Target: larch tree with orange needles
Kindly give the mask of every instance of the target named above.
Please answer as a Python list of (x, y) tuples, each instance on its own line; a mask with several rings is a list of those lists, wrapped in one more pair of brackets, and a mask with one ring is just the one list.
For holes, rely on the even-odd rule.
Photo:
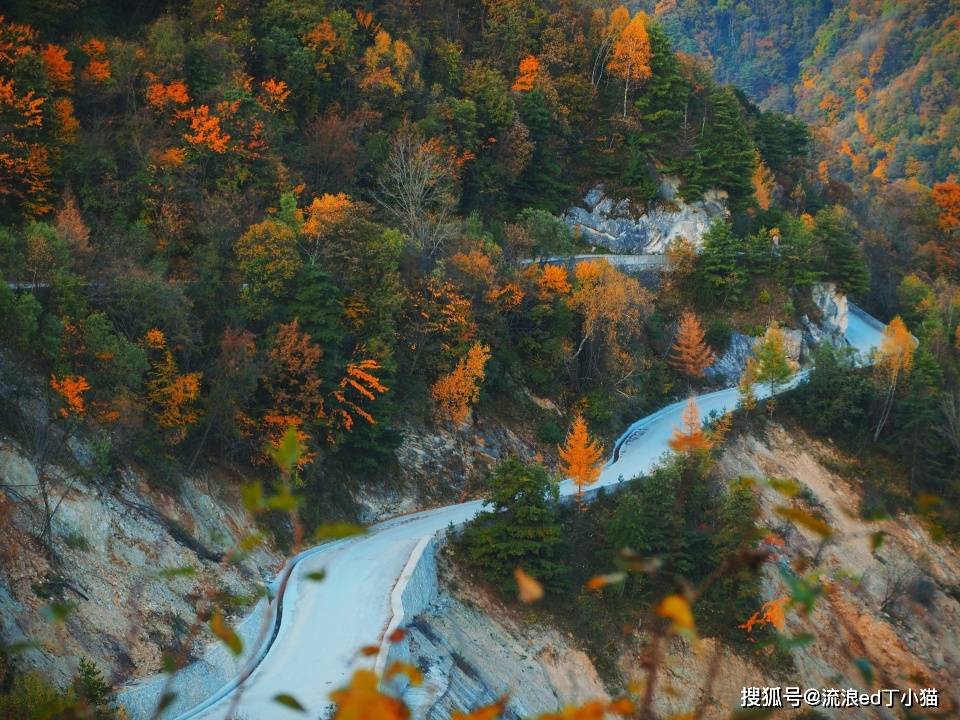
[(912, 368), (916, 342), (899, 315), (892, 319), (885, 329), (882, 337), (881, 344), (875, 355), (876, 374), (882, 391), (881, 407), (874, 433), (874, 441), (878, 439), (889, 417), (900, 378), (909, 374)]
[(623, 106), (623, 118), (627, 117), (627, 105), (631, 82), (641, 83), (651, 77), (650, 61), (652, 53), (647, 28), (647, 15), (639, 11), (623, 29), (614, 44), (607, 68), (613, 74), (624, 81)]
[(572, 423), (563, 446), (558, 447), (558, 452), (561, 462), (561, 471), (564, 476), (572, 479), (577, 486), (577, 501), (582, 501), (584, 488), (594, 483), (600, 476), (602, 465), (603, 446), (591, 438), (585, 421), (582, 414), (578, 413)]
[(711, 366), (717, 357), (706, 343), (703, 329), (699, 319), (696, 314), (690, 311), (685, 311), (681, 317), (677, 335), (673, 345), (669, 363), (673, 368), (687, 377), (699, 379), (703, 377), (707, 368)]
[(672, 436), (669, 441), (670, 448), (681, 453), (691, 453), (709, 450), (712, 446), (711, 439), (703, 430), (699, 409), (695, 399), (691, 394), (682, 415), (681, 426), (676, 427)]
[(436, 403), (439, 414), (451, 421), (454, 425), (459, 426), (467, 419), (471, 407), (479, 398), (480, 386), (485, 376), (485, 366), (490, 357), (490, 347), (477, 341), (458, 362), (455, 368), (449, 373), (440, 377), (431, 388), (431, 395)]

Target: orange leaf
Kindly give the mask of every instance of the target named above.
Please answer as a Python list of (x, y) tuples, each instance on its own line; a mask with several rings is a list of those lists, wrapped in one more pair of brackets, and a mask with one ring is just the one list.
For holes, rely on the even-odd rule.
[(517, 568), (514, 572), (514, 577), (518, 587), (518, 597), (520, 601), (526, 604), (530, 604), (539, 601), (544, 595), (544, 591), (542, 586), (538, 581), (531, 577), (521, 569)]
[(597, 591), (609, 585), (622, 583), (626, 578), (626, 573), (621, 572), (607, 574), (594, 576), (588, 580), (585, 586), (588, 590)]

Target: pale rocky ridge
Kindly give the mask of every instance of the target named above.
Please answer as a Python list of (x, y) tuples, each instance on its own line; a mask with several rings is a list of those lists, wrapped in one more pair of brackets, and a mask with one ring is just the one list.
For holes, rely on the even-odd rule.
[(714, 220), (728, 216), (725, 192), (717, 190), (706, 191), (702, 200), (687, 203), (678, 196), (679, 178), (663, 177), (659, 190), (659, 199), (642, 208), (635, 208), (628, 199), (617, 199), (607, 196), (602, 185), (595, 186), (583, 198), (582, 205), (571, 206), (563, 219), (584, 243), (604, 248), (612, 253), (625, 254), (660, 254), (665, 252), (671, 241), (682, 236), (699, 247), (703, 236)]
[[(69, 682), (81, 657), (91, 660), (113, 681), (161, 667), (161, 651), (176, 647), (187, 627), (195, 620), (197, 577), (213, 578), (215, 589), (246, 600), (234, 612), (248, 612), (264, 588), (264, 579), (279, 562), (279, 556), (267, 548), (259, 547), (238, 563), (222, 563), (222, 558), (252, 526), (241, 505), (236, 479), (203, 475), (182, 479), (176, 492), (154, 489), (133, 469), (124, 467), (118, 487), (106, 487), (76, 478), (62, 466), (47, 466), (53, 496), (64, 500), (51, 520), (55, 561), (47, 558), (36, 538), (40, 517), (36, 509), (37, 469), (17, 442), (6, 436), (0, 440), (0, 475), (9, 487), (0, 497), (3, 507), (4, 555), (0, 570), (0, 634), (7, 643), (30, 640), (38, 644), (19, 656), (23, 667), (40, 671), (61, 686)], [(45, 620), (42, 609), (53, 601), (75, 604), (62, 627)], [(161, 571), (193, 567), (197, 576), (161, 577)]]
[[(7, 644), (29, 641), (37, 643), (18, 655), (18, 667), (35, 670), (62, 687), (71, 682), (81, 657), (93, 661), (109, 681), (120, 684), (146, 675), (150, 680), (124, 685), (124, 702), (148, 717), (156, 697), (163, 652), (177, 647), (195, 618), (200, 578), (242, 602), (228, 610), (228, 617), (244, 641), (244, 655), (236, 659), (203, 628), (190, 654), (189, 676), (177, 677), (178, 708), (184, 709), (205, 698), (234, 677), (256, 646), (266, 608), (261, 595), (282, 564), (282, 554), (268, 546), (258, 547), (237, 563), (220, 562), (244, 535), (257, 529), (242, 505), (239, 489), (245, 478), (232, 471), (216, 467), (176, 478), (168, 487), (151, 479), (149, 472), (132, 465), (122, 465), (107, 479), (93, 468), (96, 453), (90, 436), (82, 431), (68, 438), (58, 463), (45, 463), (53, 498), (64, 497), (51, 522), (56, 563), (47, 558), (37, 537), (41, 523), (37, 487), (38, 467), (20, 441), (0, 432), (0, 516), (4, 537), (0, 549), (0, 635)], [(459, 430), (410, 422), (405, 428), (397, 457), (397, 484), (359, 483), (353, 493), (360, 521), (369, 523), (472, 494), (490, 467), (507, 454), (532, 459), (537, 453), (535, 440), (519, 426), (478, 414)], [(53, 602), (76, 604), (61, 627), (46, 620), (43, 609)], [(37, 421), (50, 411), (35, 395), (19, 401), (21, 411)], [(162, 570), (195, 568), (195, 575), (161, 576)], [(12, 390), (0, 387), (4, 397)]]

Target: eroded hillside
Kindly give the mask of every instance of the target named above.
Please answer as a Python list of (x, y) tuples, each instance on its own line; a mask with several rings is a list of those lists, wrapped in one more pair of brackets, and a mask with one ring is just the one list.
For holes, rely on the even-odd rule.
[[(934, 542), (920, 521), (905, 515), (881, 521), (862, 520), (859, 513), (861, 489), (841, 472), (853, 459), (797, 430), (770, 423), (759, 432), (745, 433), (730, 441), (717, 462), (713, 477), (720, 482), (745, 477), (794, 479), (803, 490), (789, 503), (824, 520), (833, 532), (827, 540), (777, 514), (785, 499), (775, 489), (758, 482), (754, 487), (761, 511), (758, 523), (769, 530), (762, 545), (773, 552), (762, 573), (762, 601), (775, 601), (788, 595), (782, 572), (819, 568), (826, 590), (809, 615), (787, 609), (781, 631), (786, 636), (813, 635), (812, 641), (791, 651), (792, 660), (752, 658), (726, 643), (707, 636), (697, 643), (674, 637), (665, 649), (654, 708), (664, 716), (691, 711), (702, 704), (705, 718), (725, 718), (740, 705), (742, 687), (758, 686), (940, 688), (942, 712), (949, 716), (958, 699), (949, 695), (960, 677), (960, 602), (960, 552), (948, 545)], [(411, 645), (414, 661), (426, 671), (426, 687), (417, 689), (410, 699), (431, 718), (440, 718), (508, 693), (511, 699), (507, 708), (519, 717), (644, 685), (645, 627), (631, 627), (616, 652), (615, 668), (602, 672), (584, 648), (588, 646), (548, 612), (522, 606), (492, 591), (455, 565), (441, 563), (442, 590), (438, 601), (414, 622)], [(842, 717), (875, 717), (871, 712), (844, 709)], [(874, 683), (864, 683), (863, 667), (871, 667)], [(878, 534), (883, 533), (883, 543), (873, 549)]]

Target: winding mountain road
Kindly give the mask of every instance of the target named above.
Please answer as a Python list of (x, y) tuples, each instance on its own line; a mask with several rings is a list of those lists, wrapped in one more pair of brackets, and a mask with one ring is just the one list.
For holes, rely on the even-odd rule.
[[(378, 642), (391, 616), (390, 594), (414, 547), (421, 539), (471, 519), (481, 507), (481, 501), (472, 501), (395, 518), (372, 526), (368, 534), (331, 543), (302, 553), (295, 563), (281, 606), (282, 613), (271, 639), (252, 656), (256, 668), (245, 682), (238, 717), (244, 720), (285, 720), (320, 716), (329, 703), (329, 692), (346, 683), (361, 661), (358, 648)], [(650, 471), (668, 450), (668, 439), (680, 423), (685, 401), (671, 404), (631, 425), (617, 443), (618, 455), (606, 465), (595, 487), (608, 486)], [(879, 344), (884, 325), (852, 306), (846, 335), (848, 342), (865, 356)], [(177, 716), (176, 720), (222, 720), (227, 717), (237, 681), (226, 685), (204, 702)], [(697, 396), (701, 416), (732, 410), (737, 405), (738, 390), (730, 388)], [(309, 710), (306, 715), (284, 708), (272, 699), (279, 693), (290, 693)], [(560, 494), (571, 495), (576, 489), (569, 480), (560, 484)], [(307, 575), (322, 570), (327, 573), (324, 582), (312, 582)], [(756, 394), (761, 398), (769, 395), (769, 388), (759, 387)], [(799, 382), (802, 372), (792, 382)]]

